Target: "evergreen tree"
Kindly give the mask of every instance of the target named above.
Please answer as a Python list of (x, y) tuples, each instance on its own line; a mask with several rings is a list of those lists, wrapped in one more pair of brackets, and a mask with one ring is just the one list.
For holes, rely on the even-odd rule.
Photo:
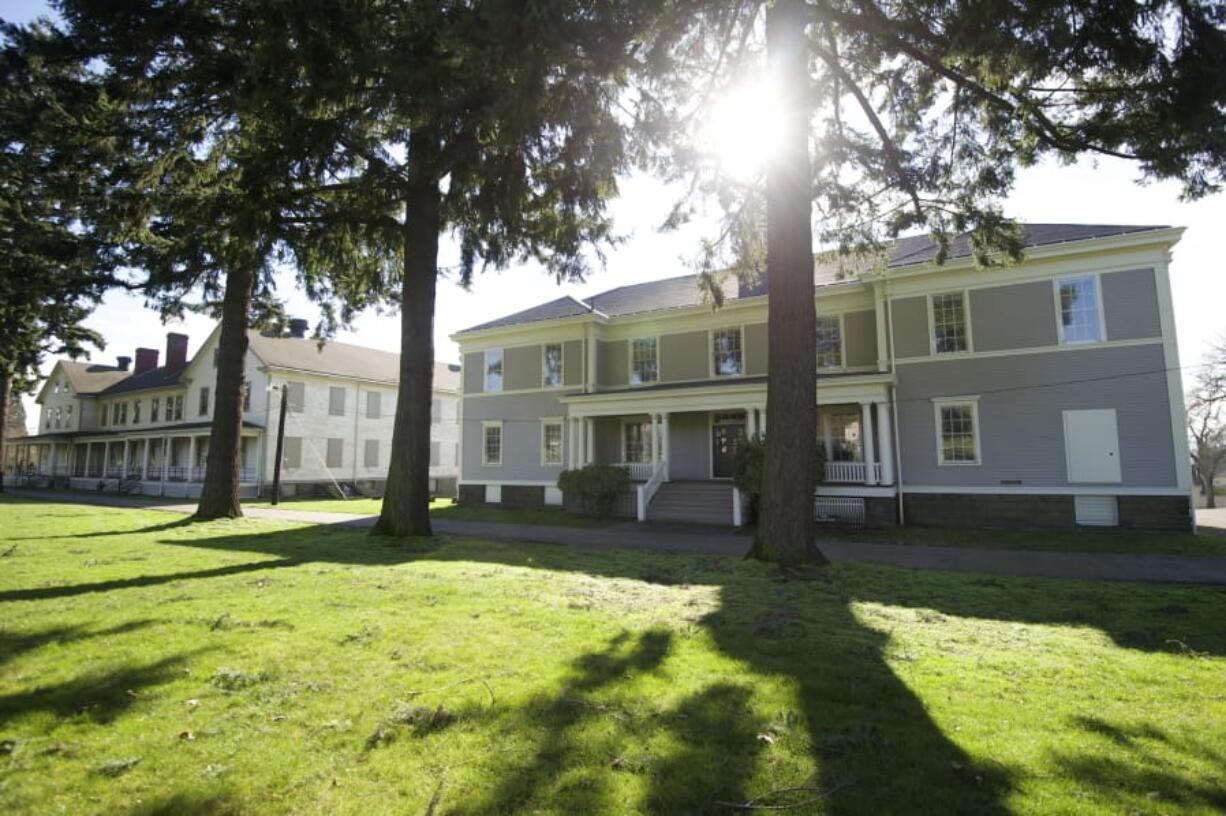
[[(812, 238), (848, 271), (881, 270), (888, 240), (907, 230), (927, 228), (936, 243), (935, 262), (943, 262), (953, 236), (967, 232), (976, 262), (987, 265), (1017, 261), (1023, 245), (1016, 226), (1002, 215), (998, 201), (1010, 190), (1017, 170), (1050, 155), (1067, 162), (1089, 153), (1134, 159), (1144, 180), (1179, 178), (1189, 199), (1218, 191), (1226, 165), (1226, 6), (1219, 2), (1080, 3), (1067, 0), (996, 2), (829, 0), (722, 3), (693, 0), (675, 25), (659, 28), (644, 69), (638, 119), (643, 163), (674, 179), (690, 177), (690, 190), (718, 197), (728, 215), (721, 236), (702, 249), (701, 276), (717, 306), (721, 266), (751, 278), (764, 274), (771, 296), (766, 484), (755, 554), (785, 563), (820, 557), (813, 548), (811, 461), (816, 443), (815, 354), (794, 351), (814, 348)], [(782, 144), (762, 179), (736, 185), (694, 143), (704, 104), (762, 66), (764, 50), (782, 113)], [(681, 202), (670, 223), (682, 223), (694, 205)], [(808, 124), (797, 131), (796, 116)]]

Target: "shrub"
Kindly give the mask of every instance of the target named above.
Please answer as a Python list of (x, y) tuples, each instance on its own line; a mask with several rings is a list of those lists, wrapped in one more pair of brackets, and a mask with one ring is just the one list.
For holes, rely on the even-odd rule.
[[(759, 433), (740, 442), (735, 456), (733, 480), (734, 484), (748, 499), (747, 523), (755, 523), (758, 517), (764, 475), (765, 457), (765, 437)], [(815, 464), (815, 484), (821, 484), (824, 480), (825, 474), (826, 454), (824, 445), (819, 439)]]
[(557, 484), (564, 496), (575, 497), (584, 513), (600, 516), (608, 516), (613, 514), (620, 496), (629, 490), (631, 482), (628, 472), (625, 468), (610, 465), (590, 464), (582, 468), (564, 471), (560, 474)]

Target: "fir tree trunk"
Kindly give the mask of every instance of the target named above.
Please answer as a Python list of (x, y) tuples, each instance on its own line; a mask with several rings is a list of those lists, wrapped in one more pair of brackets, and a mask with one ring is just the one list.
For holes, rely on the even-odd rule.
[[(411, 169), (411, 182), (407, 191), (404, 257), (404, 273), (401, 312), (402, 330), (398, 395), (385, 494), (375, 532), (395, 536), (432, 536), (429, 515), (429, 471), (432, 385), (434, 361), (433, 333), (439, 236), (441, 225), (441, 198), (437, 181), (428, 173)], [(410, 138), (410, 163), (423, 152)]]
[(804, 7), (800, 0), (777, 0), (767, 11), (766, 35), (770, 70), (780, 89), (780, 144), (767, 169), (767, 255), (769, 375), (765, 461), (761, 513), (753, 550), (754, 557), (791, 565), (820, 556), (814, 545), (814, 510), (817, 410), (816, 403), (815, 298), (811, 214), (811, 177), (809, 151), (808, 60)]
[(7, 452), (5, 445), (7, 441), (8, 423), (11, 398), (13, 377), (11, 371), (0, 372), (0, 493), (4, 492), (4, 478), (6, 474)]
[(242, 425), (247, 332), (255, 273), (250, 269), (237, 267), (227, 273), (218, 350), (213, 413), (205, 479), (195, 518), (201, 520), (243, 516), (239, 495)]

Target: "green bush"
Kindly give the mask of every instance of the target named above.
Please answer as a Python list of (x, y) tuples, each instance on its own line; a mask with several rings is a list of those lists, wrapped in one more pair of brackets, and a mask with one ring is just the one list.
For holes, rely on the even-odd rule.
[(616, 508), (619, 498), (630, 489), (631, 482), (628, 471), (624, 468), (610, 465), (590, 464), (582, 468), (562, 471), (556, 484), (565, 496), (577, 498), (583, 513), (604, 517), (612, 515)]
[[(738, 447), (734, 461), (733, 483), (748, 499), (747, 523), (753, 523), (757, 520), (760, 504), (765, 462), (765, 437), (759, 433), (744, 440)], [(815, 466), (815, 484), (822, 484), (825, 476), (826, 452), (823, 443), (819, 440), (817, 446), (817, 452)]]

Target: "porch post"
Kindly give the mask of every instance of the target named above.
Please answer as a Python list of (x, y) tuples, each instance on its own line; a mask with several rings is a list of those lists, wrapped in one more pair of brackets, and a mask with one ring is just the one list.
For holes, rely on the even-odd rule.
[(160, 473), (160, 484), (159, 495), (164, 497), (165, 485), (168, 473), (169, 461), (169, 436), (165, 436), (161, 439), (163, 440)]
[(110, 441), (106, 440), (104, 443), (104, 452), (102, 462), (102, 478), (104, 479), (109, 478), (109, 455)]
[(882, 484), (894, 484), (894, 470), (892, 433), (893, 427), (891, 420), (890, 406), (888, 402), (877, 402), (877, 415), (881, 446), (880, 456), (881, 460)]
[(55, 441), (51, 443), (50, 458), (50, 474), (53, 478), (56, 474), (56, 469), (58, 457), (58, 445)]
[(651, 452), (652, 458), (653, 470), (660, 460), (660, 456), (661, 452), (659, 434), (659, 414), (652, 412), (650, 416), (652, 443), (652, 448)]
[(189, 483), (193, 481), (194, 473), (194, 466), (196, 446), (196, 435), (189, 435), (189, 451), (186, 475), (186, 482)]
[(751, 438), (755, 435), (756, 429), (756, 423), (755, 408), (748, 406), (744, 409), (746, 414), (746, 434), (747, 438)]
[(873, 465), (875, 461), (875, 448), (872, 427), (872, 413), (871, 409), (872, 403), (868, 402), (861, 402), (862, 415), (861, 436), (863, 449), (865, 473), (864, 484), (869, 485), (877, 484)]
[(585, 438), (584, 461), (584, 465), (594, 463), (594, 419), (590, 417), (585, 417), (583, 421), (585, 426), (584, 434)]
[(129, 438), (125, 438), (123, 441), (123, 458), (121, 468), (121, 477), (126, 479), (128, 475), (128, 471), (130, 454)]
[(141, 478), (142, 482), (147, 481), (151, 437), (146, 437), (143, 441)]
[(663, 481), (670, 481), (671, 456), (670, 441), (670, 413), (666, 412), (662, 414), (662, 454), (664, 462), (664, 468)]

